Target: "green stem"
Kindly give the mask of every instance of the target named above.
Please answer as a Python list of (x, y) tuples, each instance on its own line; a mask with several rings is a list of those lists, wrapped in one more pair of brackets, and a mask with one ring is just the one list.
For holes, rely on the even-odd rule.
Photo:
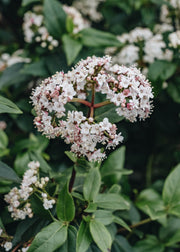
[(72, 173), (69, 184), (69, 191), (71, 194), (73, 187), (76, 175), (76, 170), (75, 172), (74, 166), (72, 172)]
[[(128, 226), (132, 229), (140, 226), (148, 223), (154, 220), (150, 219), (152, 218), (148, 218), (146, 219), (145, 219), (137, 223), (130, 226)], [(118, 228), (118, 233), (120, 233), (128, 230), (124, 228), (120, 228), (119, 230)]]

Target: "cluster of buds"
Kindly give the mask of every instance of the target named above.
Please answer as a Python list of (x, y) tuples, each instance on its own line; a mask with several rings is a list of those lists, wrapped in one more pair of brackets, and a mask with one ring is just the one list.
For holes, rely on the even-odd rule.
[[(30, 43), (35, 42), (39, 43), (42, 48), (49, 48), (47, 49), (52, 50), (55, 48), (59, 46), (59, 42), (50, 35), (47, 29), (44, 24), (44, 17), (42, 13), (43, 12), (42, 7), (43, 6), (35, 6), (32, 11), (29, 11), (24, 14), (23, 30), (24, 32), (25, 42)], [(70, 7), (66, 5), (62, 5), (63, 9), (69, 18), (72, 19), (73, 25), (73, 34), (77, 33), (81, 30), (90, 26), (90, 23), (82, 17), (82, 16), (74, 7)]]
[[(38, 161), (35, 162), (33, 161), (28, 164), (29, 169), (25, 172), (19, 190), (17, 187), (13, 187), (9, 193), (5, 195), (4, 200), (9, 204), (8, 209), (9, 212), (11, 212), (11, 217), (16, 220), (21, 219), (25, 219), (26, 217), (27, 216), (31, 218), (33, 217), (33, 213), (31, 207), (31, 205), (29, 201), (29, 197), (38, 189), (40, 190), (45, 188), (49, 179), (48, 177), (43, 178), (39, 179), (39, 173), (38, 173), (40, 165)], [(55, 203), (54, 200), (53, 203)]]
[[(95, 122), (94, 113), (95, 109), (111, 103), (115, 105), (117, 114), (124, 117), (132, 122), (136, 121), (138, 118), (143, 120), (149, 116), (152, 109), (151, 98), (153, 98), (152, 89), (148, 81), (140, 72), (137, 68), (133, 67), (128, 68), (124, 66), (112, 65), (110, 56), (105, 56), (101, 58), (93, 56), (79, 62), (72, 70), (67, 73), (59, 72), (45, 80), (34, 90), (31, 98), (37, 115), (34, 121), (37, 129), (50, 138), (62, 136), (67, 144), (72, 144), (71, 151), (75, 153), (79, 156), (85, 156), (90, 160), (101, 160), (107, 156), (101, 149), (114, 148), (124, 139), (119, 132), (117, 135), (117, 129), (116, 125), (111, 123), (106, 117), (100, 122)], [(67, 112), (65, 106), (69, 102), (78, 102), (84, 104), (89, 108), (89, 112), (87, 116), (80, 111)], [(100, 103), (95, 104), (95, 93), (100, 93), (106, 96), (106, 100)], [(91, 102), (87, 100), (91, 93)]]

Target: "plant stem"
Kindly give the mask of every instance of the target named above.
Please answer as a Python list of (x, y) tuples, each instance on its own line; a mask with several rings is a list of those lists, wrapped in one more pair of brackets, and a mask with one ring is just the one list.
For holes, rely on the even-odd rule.
[(74, 183), (76, 175), (76, 170), (75, 172), (74, 166), (72, 172), (72, 173), (69, 184), (69, 192), (72, 192), (72, 190)]
[(99, 102), (101, 103), (94, 104), (94, 108), (98, 108), (109, 104), (111, 104), (113, 103), (109, 101), (105, 101), (103, 102)]
[(92, 97), (91, 102), (90, 113), (90, 117), (93, 118), (94, 114), (94, 107), (95, 93), (95, 84), (92, 84)]
[(73, 98), (70, 102), (78, 102), (83, 104), (89, 107), (91, 107), (91, 103), (85, 100), (77, 98)]
[[(150, 222), (153, 221), (151, 218), (146, 218), (148, 219), (145, 219), (137, 223), (130, 226), (128, 226), (132, 229), (145, 224)], [(119, 230), (118, 228), (118, 233), (120, 233), (128, 230), (124, 228), (120, 228)]]

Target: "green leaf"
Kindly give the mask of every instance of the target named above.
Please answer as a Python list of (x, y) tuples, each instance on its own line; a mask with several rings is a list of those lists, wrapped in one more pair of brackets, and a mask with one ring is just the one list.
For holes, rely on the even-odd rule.
[(9, 113), (22, 114), (22, 112), (13, 102), (8, 99), (1, 96), (0, 97), (0, 113)]
[(55, 252), (75, 252), (76, 250), (76, 238), (77, 232), (76, 228), (72, 226), (68, 226), (68, 230), (67, 239), (65, 243), (64, 242), (63, 246), (56, 250)]
[(49, 73), (46, 67), (44, 60), (40, 60), (40, 61), (28, 64), (24, 65), (26, 66), (21, 70), (22, 73), (27, 74), (34, 76), (43, 77), (48, 77)]
[(122, 43), (117, 40), (116, 36), (110, 33), (94, 29), (95, 28), (86, 28), (79, 32), (79, 33), (81, 37), (82, 44), (89, 47), (99, 47), (114, 46), (118, 46), (118, 47), (122, 46)]
[(72, 152), (68, 151), (66, 151), (64, 152), (73, 163), (76, 163), (78, 159), (76, 154)]
[(84, 198), (88, 201), (94, 201), (99, 191), (101, 184), (101, 178), (100, 173), (98, 169), (99, 168), (91, 168), (89, 172), (86, 177), (83, 188), (83, 192)]
[(116, 123), (121, 121), (125, 118), (123, 116), (119, 116), (116, 111), (116, 107), (117, 108), (114, 104), (108, 104), (108, 105), (98, 108), (95, 109), (95, 119), (97, 122), (101, 122), (105, 117), (107, 117), (111, 123)]
[(124, 166), (125, 158), (125, 146), (123, 146), (112, 152), (104, 162), (101, 168), (101, 173), (102, 177), (106, 176), (107, 175), (109, 176), (110, 173), (117, 173), (115, 172), (123, 170)]
[(74, 28), (74, 25), (72, 17), (68, 16), (67, 15), (66, 22), (66, 29), (68, 33), (72, 33)]
[(12, 181), (19, 183), (21, 181), (19, 177), (17, 175), (12, 168), (11, 168), (6, 164), (1, 161), (0, 162), (0, 178), (3, 179), (9, 180)]
[(156, 252), (163, 252), (165, 250), (165, 246), (155, 237), (157, 236), (149, 235), (148, 234), (147, 238), (141, 241), (138, 241), (135, 245), (134, 250), (135, 248), (135, 252), (153, 252), (151, 251)]
[(124, 237), (119, 235), (117, 236), (116, 236), (112, 246), (112, 251), (117, 252), (134, 252), (134, 250), (128, 242), (128, 240)]
[(16, 231), (14, 235), (12, 243), (14, 244), (12, 245), (16, 245), (19, 242), (23, 240), (23, 236), (34, 223), (36, 223), (36, 222), (38, 218), (36, 217), (34, 218), (23, 220), (18, 224)]
[(113, 221), (114, 217), (111, 211), (103, 210), (98, 210), (94, 212), (95, 219), (99, 222), (100, 222), (105, 225), (110, 225)]
[(162, 194), (165, 206), (166, 206), (168, 212), (177, 216), (180, 217), (180, 188), (179, 184), (180, 178), (180, 165), (179, 163), (168, 176), (165, 181)]
[(98, 194), (96, 198), (94, 203), (96, 203), (99, 208), (102, 208), (114, 210), (124, 210), (129, 209), (130, 205), (123, 197), (117, 194), (111, 193), (107, 193), (109, 194)]
[(130, 232), (131, 232), (131, 230), (129, 226), (125, 223), (125, 221), (120, 218), (116, 216), (114, 216), (113, 221), (118, 224), (125, 228), (126, 229)]
[(172, 76), (175, 72), (177, 67), (176, 68), (176, 64), (173, 64), (173, 63), (161, 60), (158, 60), (156, 61), (150, 65), (149, 69), (148, 76), (150, 79), (150, 80), (155, 81), (159, 79), (164, 80), (166, 80)]
[(66, 221), (72, 221), (74, 219), (75, 213), (75, 207), (73, 199), (71, 195), (68, 190), (68, 182), (62, 189), (59, 194), (57, 202), (57, 210), (56, 208), (58, 218), (61, 220)]
[(79, 53), (83, 46), (78, 40), (67, 34), (64, 34), (62, 38), (64, 50), (65, 52), (68, 65), (71, 65), (74, 61)]
[(91, 213), (95, 212), (97, 208), (97, 205), (95, 203), (89, 202), (88, 206), (84, 211), (84, 212)]
[(76, 252), (86, 252), (86, 250), (87, 250), (89, 246), (92, 241), (91, 235), (89, 229), (89, 223), (88, 223), (83, 220), (82, 219), (77, 235)]
[(23, 176), (23, 175), (28, 168), (28, 164), (31, 160), (29, 156), (29, 152), (27, 152), (21, 153), (20, 151), (16, 157), (14, 164), (14, 168), (16, 172), (19, 176)]
[(8, 143), (8, 137), (4, 131), (2, 130), (0, 130), (0, 148), (5, 149), (7, 147)]
[(32, 3), (39, 2), (41, 1), (37, 0), (23, 0), (22, 2), (22, 6), (25, 6)]
[(159, 237), (162, 242), (167, 246), (171, 246), (177, 244), (175, 243), (180, 242), (180, 230), (179, 228), (180, 224), (180, 220), (179, 218), (171, 217), (169, 219), (168, 217), (167, 225), (165, 226), (161, 226), (160, 228)]
[(40, 170), (45, 173), (49, 173), (51, 171), (51, 167), (49, 165), (41, 155), (41, 154), (37, 152), (32, 151), (30, 152), (29, 153), (29, 154), (31, 161), (39, 161), (40, 165)]
[(28, 252), (46, 252), (44, 251), (52, 252), (56, 249), (63, 245), (67, 238), (67, 226), (66, 226), (61, 222), (54, 222), (49, 225), (41, 230), (36, 236), (28, 250)]
[(24, 74), (21, 73), (22, 68), (23, 70), (24, 63), (16, 63), (9, 67), (4, 70), (1, 76), (0, 81), (0, 90), (4, 89), (12, 85), (19, 84), (24, 82), (28, 83), (28, 82), (32, 77), (28, 75)]
[(144, 212), (147, 213), (147, 206), (154, 209), (155, 211), (164, 209), (164, 204), (162, 200), (162, 198), (158, 192), (157, 193), (154, 189), (148, 188), (150, 189), (146, 189), (142, 191), (141, 191), (136, 201), (136, 206)]
[(66, 29), (66, 14), (63, 9), (61, 4), (58, 1), (54, 0), (48, 1), (50, 0), (45, 0), (44, 3), (44, 13), (45, 25), (47, 29), (52, 36), (57, 39), (60, 39), (63, 33), (65, 33)]
[(108, 252), (111, 248), (112, 241), (110, 233), (108, 231), (105, 226), (101, 223), (95, 220), (94, 220), (90, 222), (90, 232), (93, 239), (96, 244), (100, 249), (103, 252)]

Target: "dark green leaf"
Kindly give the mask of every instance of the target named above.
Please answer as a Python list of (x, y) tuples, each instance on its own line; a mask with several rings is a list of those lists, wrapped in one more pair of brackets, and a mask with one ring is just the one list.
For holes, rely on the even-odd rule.
[(75, 252), (76, 250), (76, 239), (77, 229), (76, 231), (75, 227), (72, 226), (68, 226), (68, 230), (67, 239), (65, 243), (64, 242), (63, 246), (56, 250), (55, 252)]
[(12, 168), (11, 168), (6, 164), (1, 161), (0, 162), (0, 178), (3, 179), (4, 179), (12, 181), (19, 183), (20, 182), (20, 178), (17, 175)]
[(66, 29), (66, 14), (63, 9), (61, 4), (58, 1), (54, 0), (48, 1), (50, 0), (45, 0), (44, 3), (44, 12), (45, 24), (47, 29), (52, 36), (57, 39), (60, 39), (63, 33), (65, 33)]
[(82, 220), (78, 231), (77, 238), (76, 248), (76, 252), (86, 252), (86, 251), (88, 248), (92, 240), (91, 235), (89, 229), (89, 223), (88, 223), (83, 220)]
[(67, 238), (67, 226), (66, 226), (61, 222), (54, 222), (49, 225), (41, 230), (36, 236), (28, 250), (30, 251), (28, 252), (46, 252), (44, 251), (52, 252), (58, 248), (63, 245)]
[(0, 150), (1, 148), (4, 149), (7, 147), (8, 143), (8, 138), (6, 134), (3, 130), (0, 129)]
[(161, 60), (157, 61), (156, 61), (150, 65), (149, 69), (148, 76), (150, 79), (150, 80), (155, 81), (159, 79), (163, 80), (167, 80), (169, 78), (175, 73), (176, 69), (176, 65), (170, 62), (164, 61), (159, 61)]
[(40, 154), (37, 152), (31, 151), (30, 153), (29, 151), (30, 159), (33, 161), (39, 161), (40, 165), (40, 170), (45, 173), (49, 173), (51, 171), (51, 167), (49, 165), (41, 155), (42, 154)]
[(98, 108), (96, 108), (95, 113), (95, 119), (97, 122), (101, 122), (105, 117), (107, 117), (111, 123), (116, 123), (121, 121), (125, 118), (123, 116), (119, 116), (116, 111), (116, 107), (117, 108), (114, 104), (108, 104), (108, 105)]
[(64, 34), (62, 38), (64, 50), (65, 52), (68, 65), (71, 65), (74, 61), (82, 48), (83, 45), (76, 39), (67, 34)]
[(134, 251), (130, 244), (129, 244), (127, 239), (122, 236), (118, 235), (119, 236), (116, 236), (114, 243), (113, 241), (112, 250), (114, 252), (134, 252)]
[(22, 112), (13, 102), (8, 99), (1, 96), (0, 97), (0, 113), (10, 113), (21, 114)]
[(73, 199), (71, 195), (68, 190), (68, 182), (62, 189), (59, 194), (57, 204), (57, 215), (60, 220), (67, 221), (72, 221), (74, 219), (75, 213), (75, 208)]
[(37, 0), (23, 0), (22, 2), (22, 6), (25, 6), (32, 3), (39, 2), (41, 1)]
[(48, 73), (49, 74), (47, 69), (45, 65), (45, 62), (42, 60), (40, 61), (28, 64), (25, 65), (24, 70), (23, 68), (21, 72), (25, 74), (28, 74), (33, 76), (44, 77), (48, 77)]
[(86, 177), (83, 188), (83, 194), (85, 199), (89, 201), (94, 201), (99, 191), (101, 184), (101, 178), (100, 173), (98, 169), (99, 168), (91, 168), (89, 172)]
[(165, 246), (155, 237), (157, 236), (149, 235), (148, 235), (146, 239), (143, 240), (136, 243), (134, 248), (135, 250), (135, 252), (146, 252), (144, 251), (149, 252), (163, 252), (165, 248)]
[(163, 191), (163, 197), (164, 203), (169, 213), (176, 215), (180, 217), (180, 188), (179, 184), (180, 178), (180, 165), (179, 163), (168, 176), (165, 181)]
[(103, 47), (110, 46), (122, 46), (122, 43), (117, 40), (116, 36), (113, 35), (113, 34), (106, 32), (94, 29), (95, 28), (87, 28), (83, 30), (79, 33), (81, 36), (82, 44), (86, 46), (93, 47), (98, 47), (105, 46)]
[(18, 83), (19, 84), (23, 82), (29, 83), (27, 82), (30, 80), (30, 76), (25, 74), (22, 74), (21, 71), (23, 69), (24, 63), (18, 63), (11, 66), (4, 70), (2, 75), (0, 79), (0, 90), (1, 90), (10, 86)]
[(96, 244), (100, 249), (103, 252), (108, 252), (111, 248), (112, 241), (110, 233), (108, 231), (105, 226), (101, 223), (95, 220), (94, 220), (90, 222), (90, 232), (93, 239)]

